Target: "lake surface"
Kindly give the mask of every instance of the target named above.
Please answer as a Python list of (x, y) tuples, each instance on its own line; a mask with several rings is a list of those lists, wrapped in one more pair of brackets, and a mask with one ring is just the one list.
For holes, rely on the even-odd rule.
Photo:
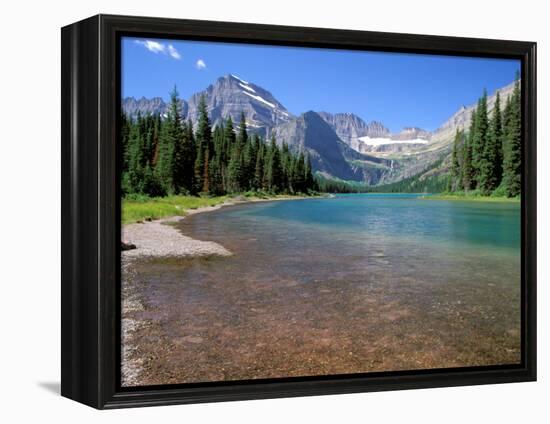
[(227, 258), (179, 259), (142, 261), (137, 267), (140, 293), (146, 308), (141, 317), (155, 323), (154, 335), (143, 339), (142, 351), (154, 357), (143, 376), (145, 384), (157, 384), (351, 373), (518, 363), (520, 359), (520, 204), (513, 203), (453, 201), (421, 199), (416, 195), (341, 195), (331, 198), (282, 201), (239, 205), (186, 218), (176, 226), (185, 236), (218, 242), (235, 254)]

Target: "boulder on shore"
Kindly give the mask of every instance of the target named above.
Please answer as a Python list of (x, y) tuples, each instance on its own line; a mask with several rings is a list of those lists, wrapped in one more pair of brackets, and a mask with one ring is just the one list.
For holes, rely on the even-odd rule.
[(137, 248), (135, 244), (129, 243), (127, 243), (123, 241), (121, 241), (121, 250), (123, 251), (132, 250)]

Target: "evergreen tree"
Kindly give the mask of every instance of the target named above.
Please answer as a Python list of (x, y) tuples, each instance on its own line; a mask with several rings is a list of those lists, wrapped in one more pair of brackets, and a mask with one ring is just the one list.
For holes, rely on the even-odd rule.
[(292, 188), (293, 182), (293, 175), (295, 164), (294, 162), (295, 158), (291, 154), (287, 143), (283, 142), (281, 148), (281, 156), (282, 178), (281, 184), (285, 190), (290, 192), (294, 189)]
[(202, 192), (205, 193), (209, 193), (210, 191), (210, 150), (206, 149), (204, 153), (204, 167), (202, 181)]
[(196, 133), (195, 131), (196, 157), (194, 171), (194, 175), (195, 181), (194, 188), (196, 192), (205, 191), (204, 188), (209, 185), (209, 182), (204, 180), (208, 178), (208, 161), (213, 150), (212, 136), (211, 127), (208, 115), (206, 100), (203, 94), (200, 99), (198, 107), (199, 114)]
[(225, 179), (226, 173), (226, 166), (228, 159), (226, 155), (225, 136), (224, 137), (225, 130), (223, 122), (214, 128), (213, 136), (214, 154), (210, 171), (211, 177), (211, 193), (222, 193), (225, 191), (226, 183)]
[(509, 102), (506, 108), (505, 120), (503, 155), (503, 177), (502, 182), (505, 192), (508, 197), (514, 197), (520, 194), (521, 190), (521, 97), (519, 81), (519, 76), (517, 76), (513, 92)]
[(241, 185), (242, 189), (246, 191), (251, 189), (253, 185), (255, 164), (256, 153), (255, 142), (255, 136), (244, 144), (244, 149), (242, 155), (242, 170), (243, 168)]
[(305, 157), (302, 151), (299, 156), (294, 161), (291, 177), (292, 185), (292, 191), (296, 193), (301, 193), (306, 191), (305, 186)]
[(153, 135), (152, 143), (150, 151), (150, 161), (153, 172), (158, 160), (159, 150), (159, 142), (161, 127), (162, 123), (161, 122), (160, 115), (156, 115), (154, 118), (154, 122)]
[(213, 136), (214, 156), (220, 158), (220, 160), (224, 160), (225, 151), (224, 140), (224, 129), (223, 124), (215, 126), (213, 132)]
[(194, 164), (193, 187), (193, 193), (197, 194), (202, 191), (203, 185), (203, 178), (205, 162), (205, 151), (198, 146), (196, 146), (196, 155)]
[(142, 192), (152, 197), (157, 197), (164, 196), (165, 192), (162, 186), (158, 177), (153, 170), (150, 164), (148, 162), (144, 169), (143, 175), (143, 179)]
[(168, 116), (164, 122), (165, 130), (165, 137), (169, 138), (173, 144), (171, 161), (172, 175), (171, 174), (172, 185), (168, 191), (175, 193), (186, 193), (191, 191), (190, 183), (188, 173), (190, 165), (188, 162), (191, 149), (187, 139), (186, 134), (182, 125), (181, 116), (179, 110), (179, 103), (178, 94), (175, 88), (171, 95)]
[(313, 174), (309, 153), (306, 158), (305, 165), (305, 171), (304, 169), (305, 177), (305, 181), (306, 189), (309, 190), (314, 190), (316, 189), (315, 184), (315, 180)]
[(227, 169), (227, 191), (233, 193), (242, 191), (241, 183), (243, 180), (242, 156), (239, 143), (234, 143), (232, 151), (231, 156)]
[(129, 135), (131, 127), (131, 121), (129, 117), (123, 112), (121, 116), (120, 138), (121, 142), (122, 154), (122, 171), (123, 173), (127, 172), (128, 168)]
[(221, 162), (219, 157), (215, 156), (211, 162), (210, 171), (210, 192), (215, 195), (221, 195), (225, 193), (225, 190), (223, 184), (222, 171), (222, 167)]
[(461, 186), (461, 172), (459, 158), (459, 150), (463, 141), (463, 133), (457, 129), (454, 140), (451, 161), (451, 168), (448, 191), (453, 191), (457, 190), (457, 188)]
[(265, 169), (266, 181), (267, 189), (272, 192), (276, 193), (281, 190), (282, 176), (283, 172), (282, 169), (280, 153), (278, 146), (276, 144), (275, 137), (272, 135), (270, 144), (268, 157)]
[[(178, 93), (175, 86), (173, 90), (170, 94), (170, 107), (168, 116), (161, 126), (159, 141), (158, 157), (155, 169), (161, 185), (166, 193), (173, 193), (177, 192), (182, 181), (180, 162), (176, 170), (176, 160), (181, 157), (181, 151), (182, 147), (180, 138), (183, 136), (181, 125), (181, 117), (178, 110)], [(177, 174), (175, 178), (175, 171)]]
[(143, 187), (144, 166), (146, 161), (145, 152), (145, 138), (143, 133), (142, 120), (141, 116), (138, 114), (136, 121), (130, 128), (128, 138), (128, 148), (127, 159), (128, 163), (127, 167), (126, 190), (131, 193), (142, 193)]
[(225, 155), (226, 159), (229, 159), (232, 153), (232, 150), (234, 146), (236, 139), (235, 131), (231, 117), (229, 116), (226, 121), (224, 128), (224, 137)]
[(248, 140), (248, 136), (246, 122), (244, 112), (241, 112), (239, 127), (238, 136), (237, 135), (237, 140), (241, 147), (241, 151), (244, 147)]
[(479, 184), (482, 194), (488, 195), (499, 186), (502, 175), (501, 151), (502, 147), (502, 127), (500, 107), (500, 94), (497, 92), (495, 104), (483, 153), (480, 172)]
[(264, 183), (264, 164), (265, 144), (259, 139), (258, 149), (257, 153), (254, 174), (254, 185), (257, 190), (261, 190), (265, 188)]
[(474, 177), (473, 160), (472, 155), (473, 157), (472, 147), (473, 143), (476, 124), (477, 115), (475, 109), (471, 115), (471, 120), (468, 137), (464, 141), (462, 151), (462, 163), (461, 172), (462, 186), (465, 191), (471, 190), (474, 186)]
[(479, 186), (481, 171), (485, 164), (484, 165), (485, 160), (483, 156), (489, 127), (487, 109), (487, 92), (485, 89), (483, 95), (479, 100), (476, 112), (475, 126), (474, 128), (472, 142), (472, 163), (474, 178), (477, 187)]

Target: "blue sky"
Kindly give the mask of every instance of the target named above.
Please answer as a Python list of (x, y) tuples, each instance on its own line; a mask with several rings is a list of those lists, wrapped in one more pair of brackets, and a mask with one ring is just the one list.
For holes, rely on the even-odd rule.
[(377, 120), (395, 132), (406, 126), (416, 126), (433, 131), (454, 113), (460, 106), (475, 103), (485, 87), (490, 93), (512, 81), (521, 63), (516, 60), (474, 58), (302, 48), (136, 38), (123, 38), (122, 43), (122, 97), (167, 97), (175, 84), (182, 98), (187, 99), (193, 94), (204, 89), (219, 77), (231, 73), (268, 90), (295, 116), (307, 111), (348, 112), (355, 113), (366, 121)]

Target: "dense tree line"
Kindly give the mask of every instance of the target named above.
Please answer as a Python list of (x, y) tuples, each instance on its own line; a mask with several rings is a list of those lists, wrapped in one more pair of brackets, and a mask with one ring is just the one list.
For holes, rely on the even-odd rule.
[(427, 176), (423, 175), (417, 175), (409, 177), (397, 182), (375, 187), (375, 188), (369, 192), (390, 193), (440, 193), (446, 191), (448, 186), (449, 176), (445, 174), (439, 175), (431, 175)]
[(319, 191), (326, 193), (364, 193), (368, 192), (370, 187), (363, 183), (351, 181), (337, 179), (327, 178), (319, 174), (320, 175), (316, 175), (316, 179)]
[[(317, 178), (320, 192), (337, 193), (438, 193), (446, 191), (449, 183), (449, 176), (445, 174), (424, 176), (423, 173), (395, 182), (373, 186), (368, 186), (364, 183), (330, 179), (319, 176)], [(441, 165), (442, 161), (440, 160), (433, 165), (432, 169)]]
[(280, 147), (273, 136), (267, 142), (256, 134), (249, 134), (243, 113), (236, 130), (230, 117), (221, 124), (212, 128), (204, 98), (200, 100), (198, 121), (195, 128), (192, 121), (183, 121), (178, 108), (178, 92), (174, 89), (170, 96), (170, 106), (166, 117), (137, 115), (133, 120), (124, 114), (122, 118), (121, 135), (123, 149), (123, 169), (122, 186), (124, 194), (142, 194), (152, 196), (161, 196), (173, 194), (196, 195), (200, 194), (213, 195), (251, 191), (264, 191), (272, 193), (305, 193), (317, 189), (309, 158), (304, 152), (294, 153), (284, 142)]
[(487, 109), (487, 95), (486, 90), (479, 100), (476, 108), (472, 113), (470, 126), (468, 132), (457, 131), (454, 141), (452, 153), (450, 177), (448, 191), (463, 191), (478, 190), (482, 195), (499, 194), (514, 197), (520, 194), (521, 188), (521, 100), (519, 78), (517, 77), (512, 95), (508, 97), (504, 109), (501, 108), (500, 94), (497, 92), (494, 108), (490, 115)]

